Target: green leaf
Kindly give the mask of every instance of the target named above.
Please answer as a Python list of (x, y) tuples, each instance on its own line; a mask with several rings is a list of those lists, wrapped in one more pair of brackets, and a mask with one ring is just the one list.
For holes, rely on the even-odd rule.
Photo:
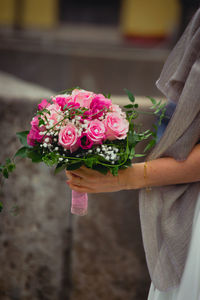
[(66, 164), (58, 164), (55, 169), (54, 174), (56, 174), (60, 172), (65, 169), (66, 169)]
[[(125, 105), (124, 108), (126, 109), (133, 108), (135, 106), (132, 104), (127, 104), (129, 105)], [(131, 110), (130, 112), (132, 112)]]
[(33, 161), (31, 162), (38, 163), (43, 161), (43, 160), (41, 156), (41, 153), (39, 153), (35, 150), (37, 149), (29, 149), (29, 151), (27, 151), (27, 157), (31, 159)]
[(144, 152), (148, 151), (149, 150), (156, 144), (156, 140), (151, 140), (147, 145), (144, 150)]
[(128, 96), (130, 101), (133, 102), (135, 101), (135, 97), (133, 95), (128, 89), (124, 89), (124, 90)]
[(79, 162), (76, 162), (72, 164), (73, 163), (66, 165), (66, 169), (69, 170), (74, 170), (79, 169), (82, 165), (83, 164), (80, 160)]
[(136, 157), (135, 152), (135, 148), (133, 148), (135, 147), (131, 148), (129, 156), (129, 159), (132, 159), (135, 155)]
[(93, 170), (95, 170), (105, 175), (107, 174), (109, 169), (107, 169), (109, 168), (100, 164), (97, 165), (93, 165)]
[(6, 164), (10, 164), (11, 163), (11, 159), (9, 158), (6, 159)]
[(9, 173), (7, 168), (4, 168), (2, 174), (3, 172), (3, 176), (6, 178), (7, 178), (9, 177)]
[(29, 147), (29, 145), (27, 143), (27, 136), (29, 132), (30, 131), (23, 131), (21, 132), (17, 132), (16, 134), (20, 141), (22, 145), (27, 146), (25, 147)]
[(1, 201), (0, 204), (0, 213), (3, 209), (3, 205)]
[(39, 119), (39, 126), (46, 124), (44, 123), (46, 122), (42, 119)]
[(135, 154), (135, 157), (144, 157), (146, 155), (144, 154)]
[(27, 157), (27, 150), (29, 150), (29, 148), (28, 148), (24, 146), (24, 147), (21, 148), (16, 152), (14, 157), (15, 157), (19, 156), (23, 158)]
[(109, 171), (111, 172), (113, 176), (117, 176), (118, 174), (118, 166), (117, 166), (113, 168)]
[(8, 172), (12, 172), (16, 167), (14, 163), (12, 163), (7, 166)]
[(154, 98), (147, 96), (148, 100), (149, 98), (150, 100), (154, 106), (157, 102)]

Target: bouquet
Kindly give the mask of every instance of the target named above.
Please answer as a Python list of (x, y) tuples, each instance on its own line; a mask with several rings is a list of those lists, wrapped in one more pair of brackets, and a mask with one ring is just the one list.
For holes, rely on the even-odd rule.
[[(135, 146), (143, 140), (152, 137), (145, 150), (147, 150), (155, 144), (155, 132), (148, 130), (142, 131), (141, 126), (137, 126), (134, 121), (138, 116), (138, 104), (135, 103), (135, 99), (131, 92), (126, 90), (128, 96), (131, 103), (124, 106), (125, 112), (110, 99), (110, 95), (97, 94), (93, 92), (76, 88), (71, 90), (66, 90), (48, 100), (44, 99), (38, 104), (37, 111), (31, 121), (31, 129), (28, 131), (18, 132), (17, 135), (23, 146), (16, 153), (14, 157), (30, 158), (34, 162), (43, 162), (49, 166), (55, 166), (55, 173), (65, 169), (72, 170), (79, 168), (83, 165), (106, 174), (109, 170), (114, 176), (118, 174), (118, 170), (130, 166), (133, 158), (145, 155), (135, 153)], [(72, 190), (72, 195), (71, 212), (75, 214), (82, 215), (87, 213), (88, 198), (87, 194), (77, 192)], [(15, 167), (14, 161), (7, 159), (5, 164), (0, 166), (0, 171), (6, 178)], [(156, 113), (162, 110), (161, 119), (164, 113), (164, 103), (158, 102), (154, 99), (150, 98)]]

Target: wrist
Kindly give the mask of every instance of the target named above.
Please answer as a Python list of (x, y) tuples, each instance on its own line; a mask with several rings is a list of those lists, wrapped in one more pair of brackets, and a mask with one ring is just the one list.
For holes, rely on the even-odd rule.
[(146, 187), (146, 180), (144, 174), (145, 176), (144, 170), (145, 172), (145, 163), (141, 162), (143, 163), (138, 163), (132, 164), (132, 166), (126, 169), (126, 188), (127, 190), (134, 189), (140, 189)]

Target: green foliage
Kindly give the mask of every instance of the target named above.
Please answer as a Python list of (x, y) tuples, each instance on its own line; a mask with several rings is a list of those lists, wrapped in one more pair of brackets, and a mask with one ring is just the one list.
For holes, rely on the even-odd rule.
[(79, 162), (74, 162), (70, 164), (67, 164), (66, 167), (67, 170), (75, 170), (80, 168), (83, 164), (81, 161), (77, 161)]
[(27, 157), (31, 159), (33, 163), (38, 163), (43, 161), (42, 156), (42, 151), (41, 153), (40, 149), (35, 148), (31, 148), (27, 150)]
[(51, 166), (52, 166), (58, 163), (59, 161), (59, 156), (58, 154), (54, 152), (49, 152), (51, 153), (46, 153), (43, 157), (42, 155), (42, 160), (46, 165)]
[(27, 136), (29, 132), (30, 131), (23, 131), (21, 132), (17, 132), (16, 134), (20, 141), (23, 146), (29, 147), (29, 145), (27, 143)]
[(54, 173), (55, 175), (60, 172), (66, 169), (66, 164), (58, 163), (54, 171)]
[(15, 162), (10, 161), (12, 160), (8, 158), (8, 160), (7, 158), (5, 164), (1, 164), (0, 167), (0, 173), (2, 173), (3, 177), (7, 179), (9, 177), (10, 173), (14, 172), (13, 171), (16, 167), (14, 163)]
[(21, 148), (16, 152), (14, 157), (18, 157), (17, 156), (24, 158), (27, 157), (27, 152), (29, 149), (29, 148), (25, 146)]
[(135, 102), (135, 98), (131, 92), (127, 89), (125, 88), (124, 90), (128, 96), (129, 100), (133, 103)]

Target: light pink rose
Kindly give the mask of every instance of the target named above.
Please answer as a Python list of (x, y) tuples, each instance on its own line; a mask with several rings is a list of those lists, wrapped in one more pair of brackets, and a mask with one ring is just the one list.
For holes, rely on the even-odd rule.
[(129, 130), (129, 123), (126, 119), (122, 118), (119, 114), (115, 113), (108, 113), (106, 116), (105, 120), (103, 121), (106, 129), (106, 138), (110, 140), (121, 139), (122, 139), (126, 138), (128, 130)]
[(78, 148), (77, 142), (78, 138), (78, 134), (77, 129), (72, 123), (68, 123), (67, 125), (60, 130), (58, 138), (58, 143), (64, 147), (62, 148), (64, 148), (71, 151), (72, 152), (76, 151)]
[(110, 110), (113, 112), (120, 114), (122, 113), (122, 111), (119, 105), (115, 104), (113, 104), (110, 106)]
[(97, 144), (102, 143), (102, 142), (105, 138), (105, 128), (104, 123), (98, 120), (94, 120), (89, 123), (89, 124), (86, 132), (88, 136), (93, 142)]
[[(58, 119), (59, 115), (62, 115), (61, 107), (57, 104), (52, 104), (47, 108), (50, 113), (46, 113), (44, 114), (49, 121), (52, 120), (53, 120), (53, 125), (57, 124), (58, 123)], [(45, 117), (43, 116), (42, 117), (45, 121)]]
[(92, 92), (84, 90), (74, 89), (72, 92), (72, 99), (73, 99), (75, 103), (79, 103), (81, 107), (84, 107), (89, 108), (90, 106), (90, 104), (92, 100), (93, 99), (95, 94)]

